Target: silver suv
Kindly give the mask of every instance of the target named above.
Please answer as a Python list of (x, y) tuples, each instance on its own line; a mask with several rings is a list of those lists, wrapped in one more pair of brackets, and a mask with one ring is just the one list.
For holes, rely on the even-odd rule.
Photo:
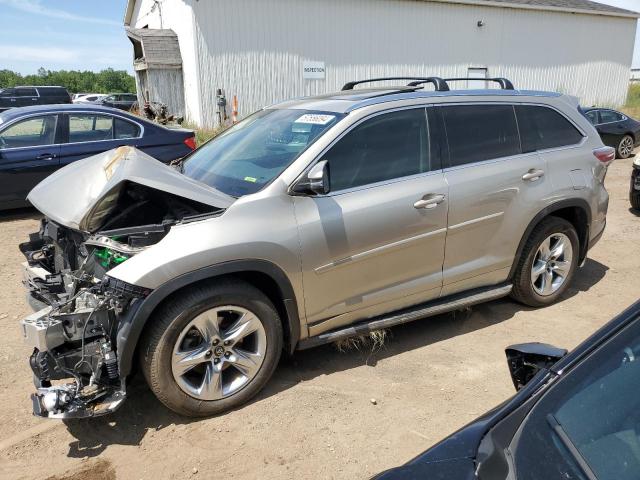
[(30, 193), (28, 200), (45, 215), (41, 229), (20, 246), (26, 257), (25, 280), (35, 312), (21, 322), (27, 342), (35, 348), (30, 359), (37, 389), (32, 399), (36, 415), (60, 418), (93, 416), (111, 412), (123, 402), (127, 380), (138, 365), (156, 396), (169, 408), (183, 415), (200, 416), (220, 413), (250, 400), (265, 384), (276, 368), (280, 355), (509, 295), (525, 305), (540, 307), (556, 301), (568, 287), (575, 272), (605, 228), (608, 197), (603, 181), (616, 152), (603, 144), (591, 123), (580, 113), (577, 99), (554, 93), (515, 90), (507, 79), (493, 79), (501, 89), (450, 91), (448, 80), (433, 77), (412, 79), (408, 86), (353, 89), (364, 81), (348, 83), (341, 92), (282, 103), (257, 112), (170, 167), (126, 146), (70, 165), (50, 176)]

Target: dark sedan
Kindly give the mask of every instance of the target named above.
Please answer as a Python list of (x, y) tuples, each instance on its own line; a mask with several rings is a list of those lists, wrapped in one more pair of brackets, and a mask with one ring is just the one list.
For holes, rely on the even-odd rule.
[(128, 111), (132, 109), (133, 105), (137, 102), (137, 98), (136, 94), (124, 93), (119, 94), (111, 94), (99, 101), (100, 105), (116, 108), (122, 110)]
[(616, 149), (617, 158), (628, 158), (632, 153), (635, 147), (640, 146), (640, 122), (621, 113), (612, 109), (600, 108), (587, 108), (582, 111), (588, 119), (596, 128), (604, 144), (612, 147)]
[(44, 105), (11, 109), (0, 113), (0, 210), (27, 206), (26, 195), (34, 186), (54, 171), (72, 162), (124, 145), (134, 146), (164, 163), (183, 157), (195, 148), (194, 131), (183, 129), (169, 129), (116, 109), (92, 105)]
[(522, 344), (507, 349), (507, 357), (514, 384), (519, 391), (515, 396), (404, 465), (375, 476), (379, 480), (438, 479), (447, 480), (535, 480), (539, 479), (592, 480), (637, 480), (640, 476), (640, 352), (640, 301), (619, 315), (567, 355), (565, 350), (541, 344)]

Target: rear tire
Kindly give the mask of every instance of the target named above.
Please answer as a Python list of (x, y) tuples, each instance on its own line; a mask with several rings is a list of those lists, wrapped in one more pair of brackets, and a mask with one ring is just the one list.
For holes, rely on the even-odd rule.
[(620, 140), (616, 149), (617, 158), (626, 159), (630, 157), (633, 152), (634, 148), (634, 140), (632, 136), (628, 135), (624, 135)]
[(579, 240), (576, 230), (570, 222), (561, 218), (550, 216), (543, 220), (534, 228), (526, 242), (518, 262), (513, 280), (513, 288), (511, 296), (519, 302), (532, 307), (540, 307), (552, 304), (563, 294), (568, 287), (576, 270), (579, 256)]
[(640, 211), (640, 192), (638, 191), (633, 190), (630, 194), (630, 201), (632, 209), (637, 210), (635, 211)]
[(154, 315), (141, 343), (140, 354), (141, 368), (149, 386), (158, 399), (171, 410), (184, 416), (201, 417), (221, 413), (244, 404), (260, 391), (272, 375), (277, 365), (283, 347), (283, 333), (281, 321), (273, 304), (262, 292), (251, 285), (234, 279), (227, 279), (195, 286), (179, 294), (161, 307)]

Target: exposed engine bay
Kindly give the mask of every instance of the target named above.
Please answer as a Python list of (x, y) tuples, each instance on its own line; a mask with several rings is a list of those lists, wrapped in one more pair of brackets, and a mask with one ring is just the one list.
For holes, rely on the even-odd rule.
[[(21, 244), (20, 249), (27, 259), (24, 265), (24, 283), (28, 290), (28, 299), (35, 312), (21, 321), (25, 341), (34, 348), (29, 360), (37, 390), (32, 396), (34, 414), (51, 418), (95, 417), (113, 411), (124, 401), (126, 390), (125, 379), (120, 377), (117, 336), (122, 319), (133, 303), (143, 301), (152, 291), (109, 277), (108, 272), (163, 239), (174, 225), (198, 220), (220, 214), (223, 209), (123, 178), (93, 199), (83, 220), (84, 229), (71, 227), (49, 218), (43, 219), (39, 231), (30, 235), (29, 241)], [(171, 169), (154, 161), (162, 168)]]

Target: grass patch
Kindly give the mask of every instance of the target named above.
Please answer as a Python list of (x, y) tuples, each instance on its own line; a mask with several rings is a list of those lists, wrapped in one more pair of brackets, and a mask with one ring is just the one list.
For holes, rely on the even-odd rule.
[(620, 110), (627, 115), (631, 117), (640, 118), (640, 82), (632, 82), (629, 87), (627, 97), (626, 103)]
[(230, 127), (225, 126), (221, 126), (213, 128), (201, 128), (194, 124), (186, 122), (181, 126), (184, 128), (195, 130), (196, 142), (198, 148), (209, 140), (215, 137)]

